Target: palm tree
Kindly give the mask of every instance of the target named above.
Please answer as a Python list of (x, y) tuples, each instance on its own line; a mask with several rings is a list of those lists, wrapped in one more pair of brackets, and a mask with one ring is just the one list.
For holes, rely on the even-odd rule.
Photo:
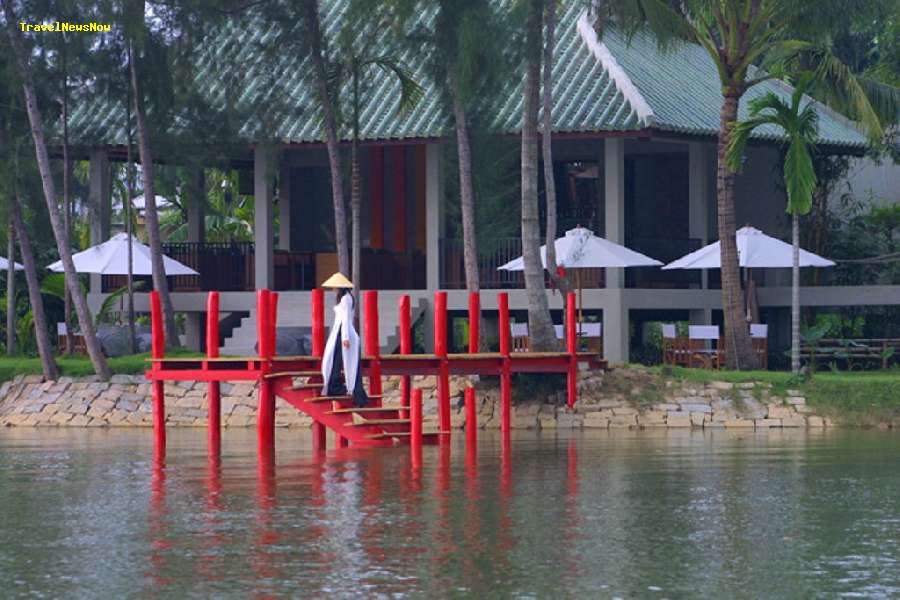
[[(10, 223), (8, 230), (8, 243), (7, 258), (8, 262), (7, 273), (7, 292), (6, 296), (7, 300), (6, 313), (6, 354), (12, 357), (15, 353), (15, 321), (16, 313), (15, 290), (15, 228), (13, 223)], [(9, 202), (12, 203), (14, 199), (10, 198)], [(12, 196), (12, 192), (8, 195)]]
[(64, 268), (66, 285), (71, 294), (86, 348), (96, 374), (103, 380), (109, 379), (111, 373), (98, 341), (85, 297), (81, 288), (72, 258), (69, 242), (59, 210), (54, 182), (48, 154), (43, 124), (31, 70), (22, 38), (17, 26), (18, 21), (13, 13), (11, 3), (5, 2), (3, 6), (13, 56), (20, 73), (26, 108), (35, 149), (37, 165), (39, 170), (45, 199), (58, 251)]
[(345, 199), (343, 185), (343, 174), (339, 143), (336, 108), (336, 92), (330, 78), (327, 54), (326, 40), (321, 28), (318, 5), (318, 0), (303, 0), (303, 19), (308, 39), (311, 60), (314, 92), (322, 117), (322, 125), (324, 133), (331, 177), (331, 183), (334, 217), (335, 241), (338, 258), (339, 270), (344, 273), (349, 273), (350, 261), (346, 227), (347, 221)]
[[(890, 104), (896, 112), (897, 96), (888, 89), (866, 85), (830, 53), (820, 40), (800, 39), (796, 33), (827, 37), (829, 15), (839, 14), (846, 9), (833, 10), (847, 3), (836, 0), (690, 0), (674, 3), (663, 0), (606, 0), (601, 3), (590, 3), (597, 9), (596, 23), (601, 32), (606, 20), (614, 22), (627, 36), (646, 28), (655, 33), (662, 50), (679, 39), (698, 44), (706, 50), (717, 70), (722, 90), (717, 149), (718, 168), (716, 181), (718, 229), (721, 251), (722, 303), (723, 307), (728, 367), (740, 369), (754, 368), (756, 362), (744, 318), (744, 299), (741, 287), (735, 238), (734, 186), (736, 173), (728, 164), (726, 157), (737, 116), (740, 101), (748, 89), (777, 75), (780, 70), (800, 63), (817, 64), (821, 75), (816, 82), (817, 96), (828, 100), (838, 98), (848, 107), (848, 112), (863, 124), (872, 137), (881, 137), (882, 132), (874, 105)], [(878, 100), (874, 104), (869, 98), (877, 93)]]
[(423, 90), (399, 57), (389, 52), (370, 55), (365, 52), (377, 43), (373, 40), (367, 40), (372, 43), (360, 43), (359, 23), (352, 21), (341, 30), (341, 46), (342, 54), (338, 79), (346, 79), (350, 86), (351, 138), (351, 236), (352, 243), (351, 254), (351, 278), (361, 285), (361, 198), (362, 194), (359, 158), (360, 124), (360, 113), (365, 101), (362, 95), (367, 84), (366, 78), (373, 67), (396, 79), (400, 86), (400, 99), (397, 112), (398, 118), (405, 115), (423, 98)]
[[(134, 46), (134, 38), (127, 41), (127, 56), (131, 82), (131, 89), (142, 177), (143, 193), (145, 200), (145, 222), (151, 261), (153, 287), (159, 293), (163, 312), (166, 344), (179, 346), (173, 306), (166, 278), (159, 224), (159, 218), (156, 202), (154, 172), (154, 168), (149, 129), (147, 124), (143, 93), (138, 72), (137, 57)], [(144, 1), (135, 3), (135, 11), (132, 15), (131, 23), (143, 29), (144, 24)]]
[(564, 296), (570, 289), (567, 279), (558, 275), (556, 268), (557, 262), (555, 251), (555, 242), (557, 234), (557, 209), (552, 147), (552, 112), (553, 100), (552, 87), (553, 83), (552, 74), (554, 59), (554, 48), (556, 41), (557, 0), (551, 0), (546, 3), (544, 18), (545, 39), (543, 49), (542, 98), (542, 155), (544, 171), (546, 214), (546, 231), (545, 235), (546, 253), (546, 268), (550, 278)]
[(42, 366), (42, 370), (45, 380), (56, 380), (59, 376), (59, 369), (53, 356), (53, 348), (48, 333), (48, 326), (38, 278), (37, 266), (29, 235), (23, 219), (18, 193), (15, 189), (11, 195), (11, 206), (12, 220), (20, 246), (31, 308), (35, 333), (35, 339)]
[(544, 281), (544, 269), (540, 255), (541, 236), (539, 227), (538, 204), (538, 121), (539, 95), (543, 30), (544, 0), (528, 0), (525, 28), (525, 71), (523, 87), (522, 145), (521, 152), (521, 232), (525, 282), (528, 307), (529, 334), (532, 350), (545, 351), (556, 349), (557, 342), (549, 310)]
[(727, 152), (728, 167), (739, 172), (749, 137), (756, 128), (766, 125), (775, 125), (783, 130), (787, 147), (784, 159), (783, 175), (787, 191), (787, 211), (792, 217), (793, 262), (792, 266), (791, 339), (791, 366), (793, 374), (799, 373), (800, 363), (799, 247), (800, 241), (799, 218), (810, 211), (817, 180), (812, 158), (818, 134), (818, 117), (812, 102), (804, 102), (804, 94), (811, 86), (814, 76), (810, 73), (803, 73), (797, 81), (789, 102), (771, 92), (750, 102), (748, 119), (735, 125)]

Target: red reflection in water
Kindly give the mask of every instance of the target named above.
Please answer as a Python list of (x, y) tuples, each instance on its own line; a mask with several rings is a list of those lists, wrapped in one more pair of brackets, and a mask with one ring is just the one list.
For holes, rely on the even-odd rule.
[[(567, 548), (572, 549), (580, 535), (581, 527), (578, 506), (579, 478), (578, 463), (578, 447), (575, 439), (569, 439), (567, 449), (567, 467), (565, 505), (565, 515), (562, 535)], [(581, 570), (578, 552), (567, 551), (563, 554), (568, 572), (573, 576), (577, 576)]]
[(434, 494), (436, 501), (435, 531), (437, 538), (434, 543), (435, 547), (434, 561), (441, 564), (447, 564), (455, 552), (456, 548), (450, 521), (450, 466), (451, 450), (449, 444), (445, 443), (438, 446), (438, 459), (436, 467)]
[(204, 581), (213, 581), (222, 579), (225, 573), (217, 568), (215, 550), (223, 546), (227, 537), (221, 533), (222, 527), (219, 519), (222, 507), (221, 459), (219, 453), (210, 449), (208, 456), (206, 482), (206, 507), (203, 552), (200, 557), (197, 571)]
[(151, 476), (151, 486), (150, 503), (148, 515), (148, 528), (151, 549), (149, 561), (150, 571), (147, 575), (154, 583), (154, 587), (163, 586), (171, 583), (171, 579), (161, 576), (165, 569), (166, 558), (165, 553), (172, 545), (166, 537), (165, 510), (166, 494), (166, 469), (164, 452), (154, 452)]
[[(276, 506), (276, 486), (274, 449), (262, 444), (259, 448), (257, 468), (257, 505), (258, 509), (257, 524), (258, 531), (254, 542), (255, 556), (252, 562), (254, 571), (258, 580), (265, 579), (278, 580), (280, 572), (272, 566), (278, 562), (271, 559), (271, 546), (279, 542), (280, 537), (273, 524), (273, 511)], [(274, 597), (268, 592), (259, 589), (254, 592), (254, 597), (263, 598)]]
[(508, 552), (515, 546), (514, 529), (514, 523), (510, 513), (510, 506), (512, 498), (512, 451), (510, 437), (506, 435), (501, 435), (501, 463), (500, 490), (498, 506), (499, 511), (498, 526), (498, 548), (503, 551), (501, 558), (505, 560)]

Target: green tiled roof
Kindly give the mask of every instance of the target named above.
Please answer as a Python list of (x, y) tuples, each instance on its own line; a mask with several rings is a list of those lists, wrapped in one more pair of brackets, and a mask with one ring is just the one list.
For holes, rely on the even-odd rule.
[[(635, 131), (648, 128), (694, 135), (714, 135), (718, 129), (718, 116), (721, 99), (716, 70), (702, 48), (686, 44), (660, 54), (651, 35), (639, 35), (628, 42), (614, 32), (607, 32), (599, 44), (591, 44), (584, 29), (579, 33), (580, 3), (571, 3), (560, 19), (553, 72), (554, 98), (553, 124), (556, 132)], [(248, 108), (246, 120), (239, 124), (240, 137), (249, 142), (271, 136), (285, 143), (320, 142), (320, 124), (311, 90), (309, 61), (297, 57), (295, 51), (272, 52), (273, 25), (257, 20), (227, 26), (198, 54), (194, 80), (208, 104), (221, 108), (227, 103)], [(402, 58), (425, 90), (424, 99), (408, 114), (398, 117), (399, 85), (387, 75), (375, 80), (361, 116), (361, 132), (364, 139), (432, 138), (446, 134), (450, 123), (435, 85), (430, 81), (426, 64), (412, 53)], [(95, 144), (123, 144), (125, 139), (123, 106), (100, 99), (80, 106), (73, 112), (70, 127), (76, 140)], [(820, 110), (820, 129), (823, 142), (847, 146), (863, 146), (865, 137), (828, 110)], [(494, 122), (498, 130), (517, 132), (521, 122), (521, 81), (500, 90), (502, 102)], [(349, 0), (323, 0), (323, 26), (328, 36), (336, 36)], [(767, 82), (752, 89), (745, 99), (771, 91), (787, 96), (790, 90), (779, 82)], [(778, 130), (760, 130), (761, 137), (778, 138)], [(421, 25), (429, 26), (433, 16), (426, 14), (419, 17)]]

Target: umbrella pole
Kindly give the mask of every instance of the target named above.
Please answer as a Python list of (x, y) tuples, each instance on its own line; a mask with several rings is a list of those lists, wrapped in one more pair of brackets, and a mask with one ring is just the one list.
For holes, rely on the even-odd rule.
[(579, 297), (578, 298), (578, 334), (581, 335), (581, 324), (583, 320), (583, 291), (581, 279), (581, 268), (576, 269), (576, 283), (578, 290)]

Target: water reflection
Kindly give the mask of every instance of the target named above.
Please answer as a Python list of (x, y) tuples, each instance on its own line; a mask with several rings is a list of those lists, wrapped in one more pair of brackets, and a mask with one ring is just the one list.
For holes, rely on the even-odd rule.
[(152, 457), (150, 439), (129, 432), (41, 433), (4, 432), (0, 440), (0, 500), (9, 518), (0, 521), (0, 574), (33, 595), (72, 596), (72, 581), (84, 597), (223, 595), (264, 597), (346, 595), (421, 595), (649, 597), (765, 595), (769, 597), (856, 594), (875, 598), (900, 595), (900, 507), (900, 435), (867, 432), (718, 432), (519, 434), (506, 446), (500, 436), (483, 435), (476, 450), (466, 447), (462, 434), (449, 446), (425, 447), (421, 471), (415, 474), (408, 448), (368, 450), (340, 449), (312, 454), (308, 435), (281, 434), (276, 451), (257, 456), (254, 436), (225, 432), (220, 453), (210, 454), (202, 432), (172, 432), (166, 457)]

